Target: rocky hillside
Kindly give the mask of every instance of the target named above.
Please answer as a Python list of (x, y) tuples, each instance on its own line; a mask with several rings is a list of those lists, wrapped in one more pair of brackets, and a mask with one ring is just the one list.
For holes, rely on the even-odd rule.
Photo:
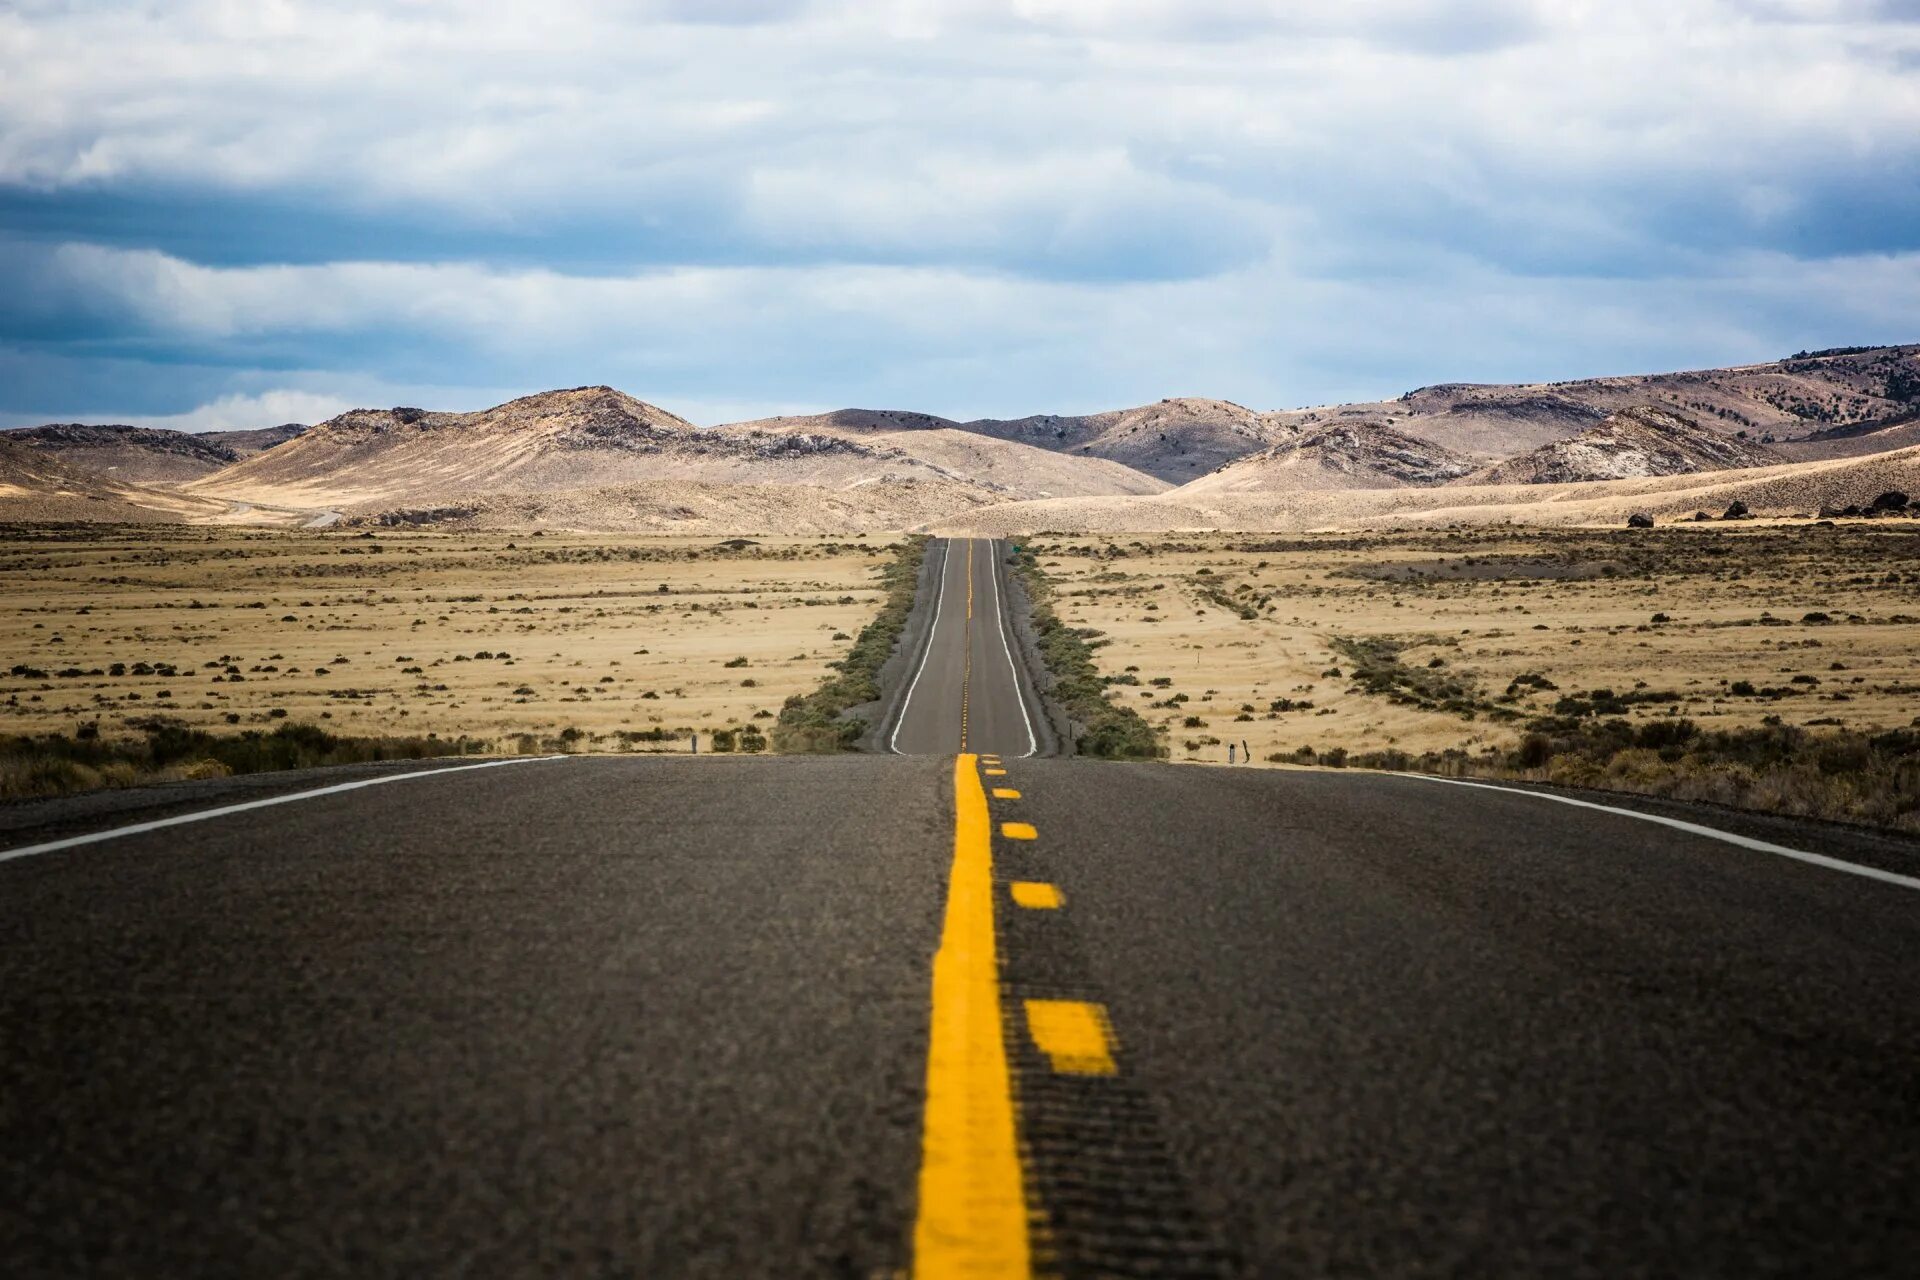
[(135, 484), (180, 482), (205, 476), (290, 438), (305, 428), (296, 425), (252, 431), (196, 433), (121, 425), (52, 424), (8, 431), (0, 436), (10, 443), (41, 451), (49, 458)]
[(285, 443), (305, 433), (308, 429), (306, 424), (290, 423), (271, 427), (240, 430), (214, 431), (199, 433), (199, 438), (232, 450), (238, 457), (243, 459)]
[(911, 411), (846, 409), (815, 415), (766, 419), (722, 428), (801, 430), (892, 437), (897, 447), (911, 448), (904, 434), (953, 431), (1015, 443), (1051, 453), (1115, 464), (1168, 485), (1181, 483), (1282, 440), (1288, 433), (1274, 430), (1265, 416), (1228, 401), (1177, 397), (1134, 408), (1083, 415), (1037, 415), (1013, 420), (979, 419), (963, 422)]
[(1667, 410), (1641, 407), (1621, 411), (1576, 435), (1481, 470), (1460, 481), (1466, 484), (1542, 484), (1663, 476), (1774, 465), (1788, 460), (1778, 450), (1704, 427), (1689, 418)]
[(1269, 415), (1274, 420), (1302, 428), (1348, 419), (1377, 419), (1488, 464), (1579, 434), (1624, 408), (1651, 407), (1675, 412), (1717, 432), (1767, 445), (1790, 446), (1793, 456), (1812, 458), (1860, 451), (1857, 447), (1823, 445), (1831, 437), (1870, 432), (1874, 424), (1896, 422), (1920, 409), (1920, 345), (1877, 348), (1837, 348), (1755, 365), (1662, 374), (1617, 376), (1553, 383), (1504, 385), (1443, 384), (1421, 388), (1390, 401), (1296, 410)]
[(195, 433), (127, 425), (52, 424), (8, 431), (1, 438), (39, 450), (72, 465), (134, 483), (175, 483), (203, 476), (293, 439), (306, 430), (305, 425), (293, 424), (260, 429)]
[(1439, 485), (1468, 474), (1473, 464), (1449, 450), (1376, 421), (1353, 420), (1305, 430), (1293, 439), (1237, 460), (1180, 488), (1183, 494), (1278, 493), (1352, 489), (1372, 489)]
[(844, 410), (819, 415), (768, 419), (713, 428), (719, 434), (752, 438), (778, 433), (837, 437), (913, 460), (948, 476), (963, 478), (1011, 497), (1027, 498), (1149, 494), (1167, 489), (1167, 482), (1109, 459), (1083, 454), (1061, 453), (1023, 442), (979, 433), (945, 419), (903, 411)]
[(1072, 459), (938, 425), (904, 424), (891, 414), (853, 422), (844, 414), (704, 428), (606, 386), (541, 393), (471, 414), (410, 409), (356, 410), (323, 423), (286, 445), (194, 483), (194, 492), (281, 507), (329, 508), (355, 513), (466, 504), (509, 510), (508, 497), (592, 490), (609, 494), (636, 486), (687, 485), (804, 486), (829, 492), (873, 485), (919, 484), (917, 492), (950, 495), (954, 509), (986, 502), (1061, 496), (1149, 493), (1165, 485), (1098, 459)]
[(28, 521), (145, 523), (213, 519), (229, 508), (227, 503), (186, 496), (169, 487), (145, 485), (80, 464), (24, 432), (0, 432), (0, 521)]
[(1135, 408), (1080, 416), (1042, 415), (1014, 420), (981, 419), (959, 424), (965, 430), (1068, 454), (1110, 460), (1176, 486), (1283, 440), (1289, 433), (1274, 428), (1268, 417), (1228, 401), (1178, 397)]
[(802, 433), (747, 433), (729, 436), (701, 430), (681, 417), (602, 385), (541, 393), (478, 412), (452, 413), (409, 408), (351, 411), (312, 428), (296, 440), (234, 466), (194, 486), (201, 491), (241, 499), (292, 505), (350, 507), (431, 503), (476, 493), (540, 493), (670, 479), (721, 483), (850, 481), (912, 463), (837, 437)]

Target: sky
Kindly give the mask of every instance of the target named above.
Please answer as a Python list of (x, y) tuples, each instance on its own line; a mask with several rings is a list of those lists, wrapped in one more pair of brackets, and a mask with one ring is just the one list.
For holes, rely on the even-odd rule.
[(536, 0), (327, 0), (0, 0), (0, 425), (99, 420), (210, 430), (318, 420), (355, 405), (473, 409), (546, 388), (607, 383), (702, 423), (854, 405), (961, 417), (1083, 412), (1198, 394), (1264, 409), (1377, 398), (1438, 381), (1534, 381), (1753, 362), (1816, 346), (1920, 341), (1920, 0)]

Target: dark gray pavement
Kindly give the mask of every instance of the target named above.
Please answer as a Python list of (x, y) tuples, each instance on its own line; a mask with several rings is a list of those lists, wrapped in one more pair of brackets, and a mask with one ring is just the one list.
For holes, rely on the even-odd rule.
[[(1167, 1206), (1207, 1224), (1248, 1275), (1897, 1275), (1920, 1253), (1920, 893), (1533, 796), (1439, 786), (1391, 776), (1035, 761), (1010, 763), (1007, 776), (1038, 839), (997, 842), (996, 874), (1057, 884), (1063, 910), (1006, 914), (1006, 981), (1014, 999), (1064, 993), (1108, 1006), (1125, 1078), (1097, 1084), (1073, 1118), (1092, 1134), (1109, 1133), (1108, 1114), (1151, 1100), (1155, 1131), (1128, 1139), (1138, 1164), (1160, 1155), (1182, 1180)], [(1070, 1146), (1037, 1176), (1074, 1185), (1087, 1177)], [(1080, 1238), (1097, 1244), (1118, 1229), (1103, 1213), (1086, 1213)], [(1801, 825), (1800, 839), (1851, 853), (1849, 836)]]
[[(0, 1276), (406, 1275), (893, 1276), (910, 1263), (930, 983), (953, 841), (952, 761), (964, 684), (970, 746), (1002, 754), (992, 819), (1032, 823), (1034, 840), (995, 839), (996, 878), (1056, 884), (1063, 908), (1027, 911), (998, 896), (1008, 1043), (1039, 1258), (1062, 1275), (1899, 1275), (1920, 1250), (1920, 892), (1598, 810), (1393, 776), (1024, 759), (1027, 687), (1003, 652), (994, 545), (956, 541), (940, 571), (944, 601), (919, 690), (902, 704), (900, 755), (781, 759), (583, 758), (425, 776), (0, 863)], [(0, 849), (372, 773), (326, 772), (0, 811)], [(1098, 1002), (1117, 1036), (1118, 1076), (1060, 1077), (1024, 1038), (1023, 1000)], [(1663, 803), (1658, 811), (1909, 875), (1920, 873), (1914, 842)]]
[(948, 762), (874, 758), (566, 761), (476, 771), (337, 795), (0, 864), (0, 1275), (29, 1276), (531, 1275), (876, 1275), (901, 1265), (917, 1166), (927, 1013), (927, 964), (952, 846)]
[(941, 559), (937, 570), (940, 594), (919, 655), (906, 674), (907, 692), (893, 711), (892, 729), (883, 737), (888, 750), (909, 755), (952, 755), (962, 750), (1020, 757), (1044, 753), (1051, 739), (1024, 665), (1016, 655), (1017, 639), (1006, 600), (1008, 570), (1002, 562), (1006, 544), (994, 539), (934, 539), (927, 554)]

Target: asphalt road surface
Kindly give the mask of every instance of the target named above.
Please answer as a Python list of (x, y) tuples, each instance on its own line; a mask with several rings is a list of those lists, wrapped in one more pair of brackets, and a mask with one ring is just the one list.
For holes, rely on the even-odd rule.
[(903, 696), (884, 741), (891, 752), (912, 755), (952, 755), (959, 752), (1002, 752), (1015, 757), (1033, 756), (1050, 742), (1050, 732), (1016, 645), (1007, 597), (1009, 572), (1002, 562), (1006, 543), (987, 539), (941, 539), (930, 546), (927, 576), (938, 590)]
[(592, 758), (253, 777), (0, 810), (0, 1276), (66, 1276), (1727, 1275), (1903, 1275), (1920, 1251), (1920, 858), (1910, 842), (1680, 806), (1584, 807), (1539, 794), (1380, 775), (1118, 764), (1026, 754), (1033, 695), (1005, 615), (1002, 547), (959, 540), (939, 567), (941, 625), (917, 628), (927, 660), (912, 698), (893, 697), (898, 751), (832, 758)]

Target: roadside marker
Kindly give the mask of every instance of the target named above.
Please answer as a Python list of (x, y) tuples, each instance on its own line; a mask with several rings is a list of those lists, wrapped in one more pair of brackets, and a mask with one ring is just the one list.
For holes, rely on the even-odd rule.
[(1106, 1076), (1117, 1075), (1113, 1038), (1105, 1006), (1091, 1002), (1064, 1000), (1026, 1000), (1025, 1009), (1029, 1032), (1035, 1044), (1049, 1059), (1054, 1071), (1060, 1074)]
[(1014, 881), (1008, 887), (1015, 903), (1023, 908), (1041, 910), (1052, 910), (1061, 908), (1063, 898), (1058, 886), (1048, 883), (1040, 882)]

